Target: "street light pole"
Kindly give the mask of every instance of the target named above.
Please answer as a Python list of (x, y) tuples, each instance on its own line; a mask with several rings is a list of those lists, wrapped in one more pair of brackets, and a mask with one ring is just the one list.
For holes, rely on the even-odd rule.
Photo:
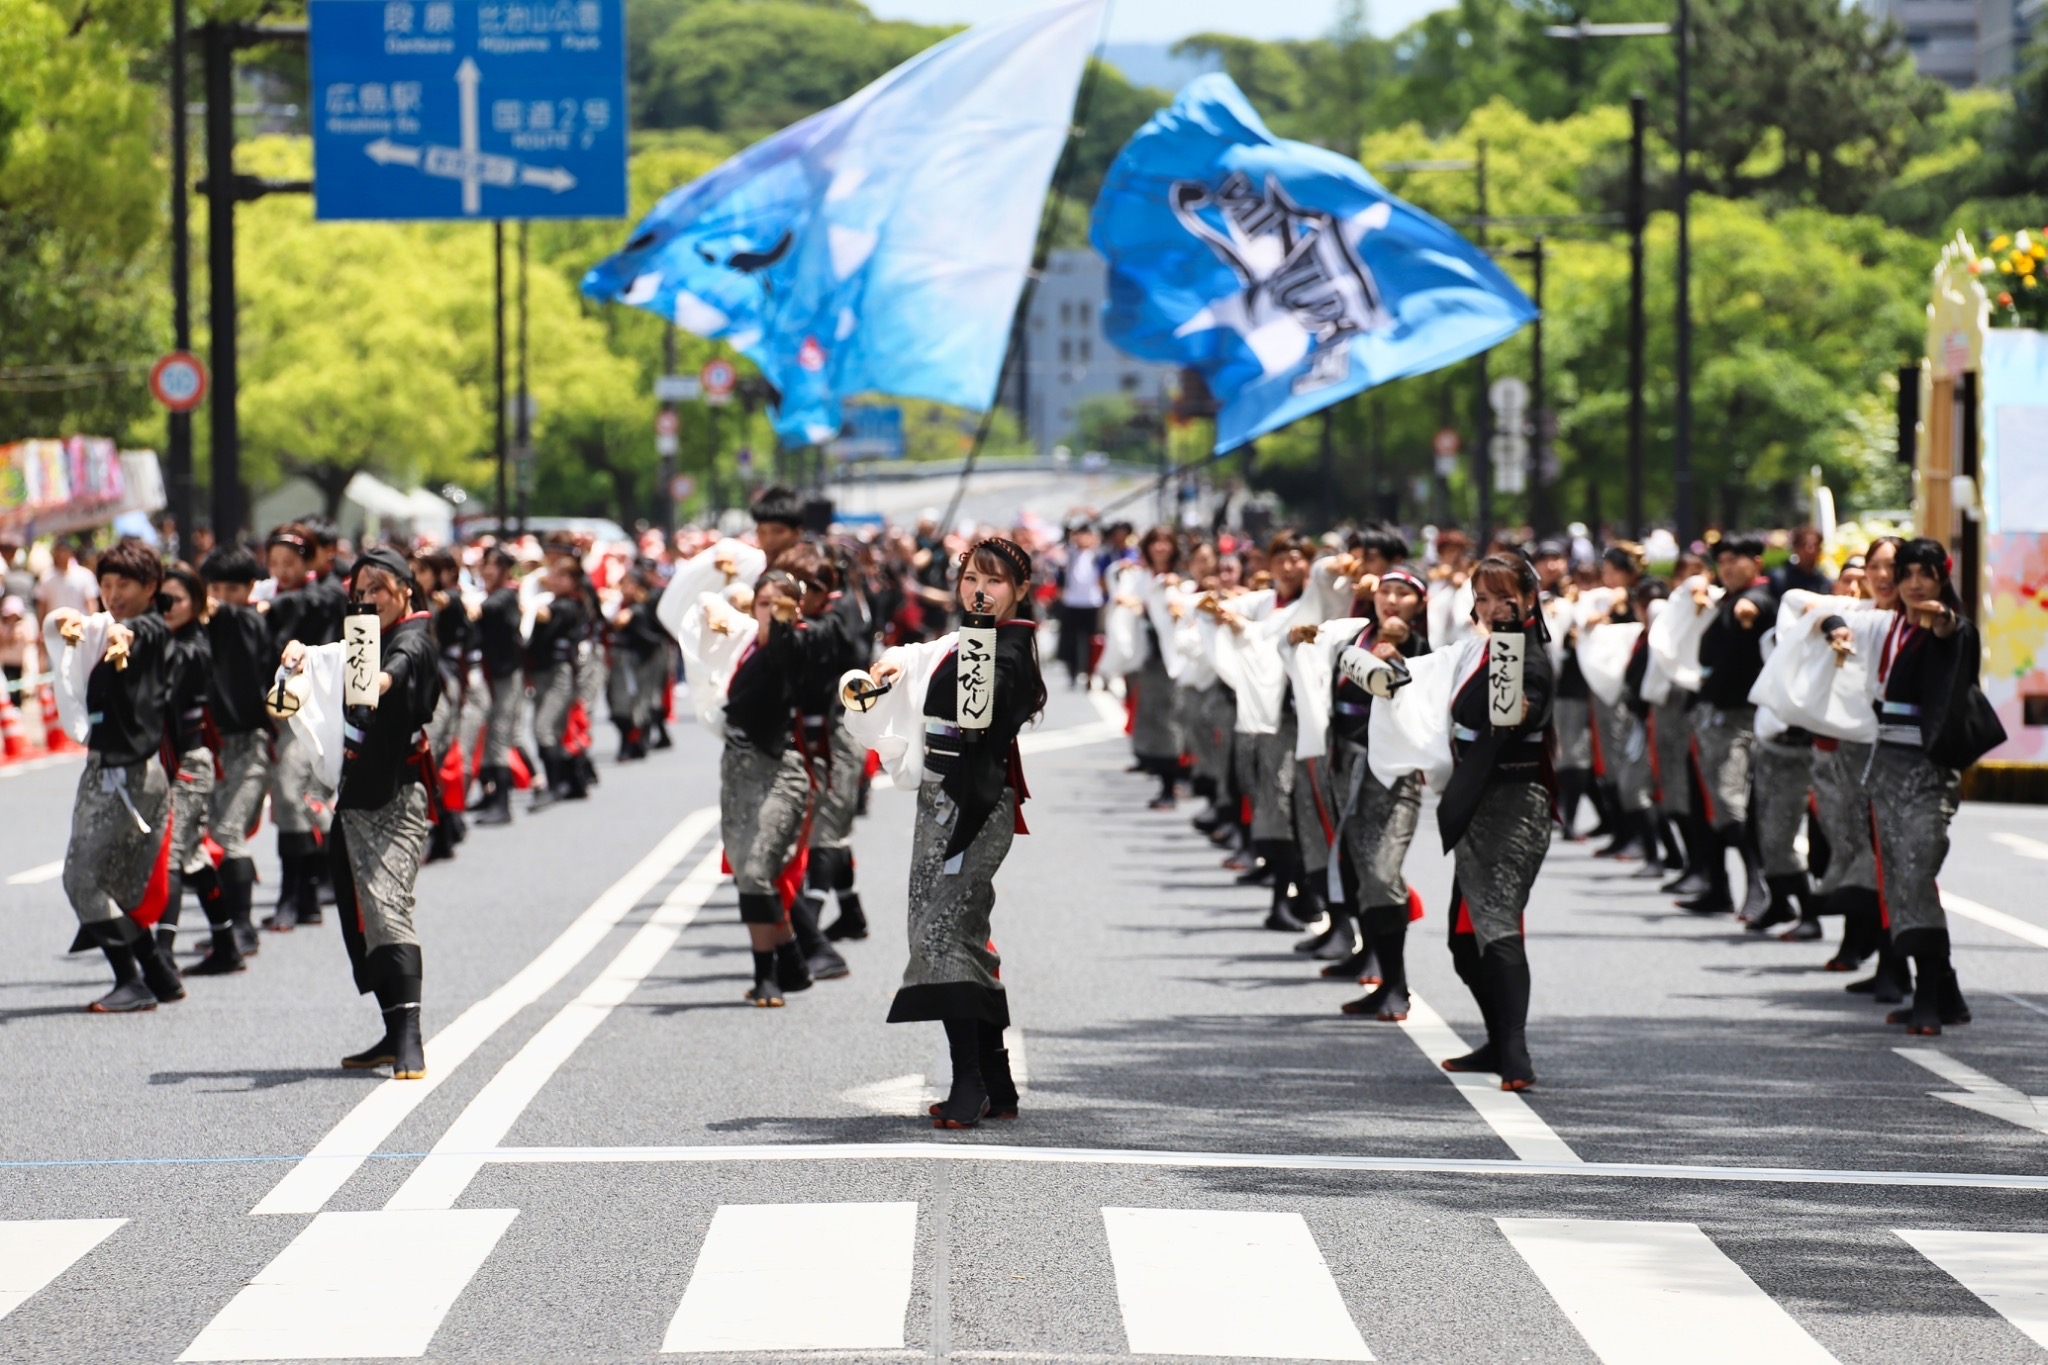
[(1627, 211), (1630, 236), (1630, 286), (1628, 328), (1627, 522), (1632, 537), (1640, 541), (1645, 535), (1644, 403), (1646, 330), (1645, 325), (1645, 138), (1647, 118), (1646, 99), (1639, 91), (1630, 98), (1631, 127), (1630, 166)]
[[(1492, 534), (1492, 470), (1491, 447), (1494, 430), (1490, 394), (1490, 351), (1483, 351), (1478, 355), (1477, 420), (1479, 438), (1473, 455), (1473, 469), (1476, 493), (1477, 548), (1484, 555)], [(1486, 140), (1479, 139), (1476, 146), (1475, 171), (1478, 224), (1475, 230), (1476, 243), (1483, 253), (1487, 245), (1487, 223), (1489, 208), (1486, 174)]]
[(1677, 141), (1678, 173), (1676, 367), (1676, 404), (1674, 431), (1675, 526), (1681, 545), (1688, 544), (1696, 532), (1692, 459), (1693, 425), (1692, 386), (1692, 317), (1690, 295), (1690, 73), (1690, 0), (1677, 0)]
[[(187, 116), (187, 0), (172, 0), (172, 29), (170, 50), (171, 154), (170, 241), (173, 302), (174, 349), (184, 353), (191, 350), (189, 207), (189, 158)], [(190, 559), (194, 542), (194, 481), (191, 414), (174, 410), (168, 417), (168, 511), (176, 527), (180, 556)]]
[(505, 319), (505, 270), (503, 220), (495, 220), (493, 224), (494, 284), (494, 370), (496, 391), (494, 441), (496, 470), (495, 507), (499, 541), (506, 539), (509, 528), (507, 406), (508, 398)]
[(1548, 484), (1549, 415), (1547, 411), (1544, 334), (1544, 282), (1546, 247), (1544, 235), (1538, 234), (1525, 254), (1532, 261), (1535, 320), (1533, 324), (1532, 399), (1532, 437), (1529, 455), (1530, 519), (1535, 536), (1540, 537), (1553, 527), (1554, 521)]
[(518, 533), (523, 538), (526, 532), (529, 485), (533, 477), (528, 382), (528, 223), (523, 219), (518, 224), (517, 333), (517, 405), (515, 415), (515, 445), (519, 467), (516, 488)]

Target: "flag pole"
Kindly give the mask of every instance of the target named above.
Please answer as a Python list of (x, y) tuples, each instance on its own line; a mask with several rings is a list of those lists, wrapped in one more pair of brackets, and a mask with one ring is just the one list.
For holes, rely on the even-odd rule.
[(1004, 364), (998, 376), (997, 391), (982, 414), (973, 441), (940, 524), (942, 534), (952, 526), (1000, 405), (1001, 378), (1013, 357), (1020, 364), (1029, 363), (1018, 342), (1033, 293), (1043, 273), (1066, 194), (1066, 187), (1074, 169), (1079, 140), (1085, 131), (1097, 79), (1102, 63), (1114, 0), (1105, 5), (1097, 46), (1083, 75), (1076, 102), (1075, 115), (1056, 167), (1047, 200), (1044, 206), (1031, 260), (1010, 329)]

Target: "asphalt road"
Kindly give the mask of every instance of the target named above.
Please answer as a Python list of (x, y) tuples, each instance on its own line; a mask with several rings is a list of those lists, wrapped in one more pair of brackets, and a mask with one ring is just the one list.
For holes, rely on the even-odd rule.
[(675, 750), (605, 774), (593, 799), (483, 832), (420, 880), (430, 1081), (400, 1084), (335, 1068), (376, 1029), (375, 1010), (352, 994), (334, 925), (269, 937), (247, 976), (193, 982), (189, 1000), (141, 1017), (87, 1016), (103, 964), (63, 955), (74, 924), (49, 864), (61, 857), (76, 766), (0, 771), (0, 1358), (11, 1362), (351, 1358), (501, 1362), (930, 1358), (1096, 1361), (1189, 1356), (1408, 1361), (2040, 1361), (2048, 1338), (2048, 1133), (2048, 936), (2048, 809), (1966, 807), (1947, 870), (1959, 967), (1976, 1022), (1912, 1044), (1819, 967), (1829, 946), (1781, 944), (1683, 915), (1579, 846), (1555, 849), (1529, 912), (1538, 1088), (1521, 1098), (1457, 1086), (1431, 1059), (1480, 1029), (1441, 943), (1450, 869), (1424, 829), (1408, 865), (1429, 909), (1409, 947), (1420, 1007), (1406, 1028), (1340, 1017), (1356, 988), (1318, 980), (1179, 814), (1147, 812), (1123, 742), (1085, 694), (1059, 690), (1028, 758), (1030, 826), (1000, 877), (996, 921), (1027, 1080), (1021, 1120), (939, 1135), (918, 1116), (946, 1069), (937, 1026), (882, 1024), (901, 963), (910, 798), (879, 790), (856, 839), (874, 937), (847, 947), (855, 972), (764, 1012), (741, 1005), (749, 969), (731, 885), (717, 877), (715, 744), (687, 725)]

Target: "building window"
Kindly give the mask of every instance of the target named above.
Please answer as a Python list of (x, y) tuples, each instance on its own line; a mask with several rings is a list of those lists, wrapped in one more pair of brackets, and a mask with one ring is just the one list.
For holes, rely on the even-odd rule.
[(1062, 300), (1060, 304), (1060, 320), (1062, 324), (1068, 324), (1072, 321), (1071, 312), (1071, 305), (1069, 301)]
[(1126, 373), (1119, 378), (1119, 386), (1122, 391), (1128, 394), (1133, 394), (1137, 392), (1140, 386), (1140, 376), (1134, 373)]
[(1060, 343), (1060, 358), (1062, 362), (1072, 362), (1073, 345), (1070, 339), (1062, 339)]
[(1083, 338), (1080, 342), (1080, 358), (1083, 363), (1088, 363), (1092, 358), (1092, 345), (1089, 339)]

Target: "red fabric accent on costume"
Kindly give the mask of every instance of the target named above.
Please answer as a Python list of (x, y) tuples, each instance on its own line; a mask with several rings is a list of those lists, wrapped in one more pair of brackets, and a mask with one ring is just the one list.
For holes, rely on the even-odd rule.
[(218, 869), (225, 860), (225, 850), (208, 834), (202, 835), (200, 847), (214, 867)]
[(805, 823), (805, 836), (801, 841), (795, 857), (784, 867), (776, 882), (776, 889), (785, 913), (793, 906), (795, 900), (802, 892), (807, 872), (809, 851), (808, 846), (809, 819)]
[(880, 773), (882, 768), (882, 762), (877, 751), (867, 750), (863, 762), (863, 778), (872, 779)]
[(1087, 667), (1087, 673), (1092, 676), (1095, 672), (1106, 643), (1106, 637), (1100, 633), (1091, 636)]
[(530, 789), (533, 779), (531, 771), (527, 766), (519, 749), (515, 747), (508, 752), (507, 765), (511, 774), (514, 788), (522, 791)]
[(733, 868), (726, 852), (722, 847), (721, 852), (721, 862), (720, 867), (721, 875), (728, 876), (733, 875)]
[(1240, 800), (1239, 823), (1248, 826), (1252, 823), (1252, 809), (1249, 795), (1241, 795)]
[(1026, 834), (1030, 833), (1024, 819), (1022, 806), (1031, 797), (1021, 762), (1021, 754), (1017, 743), (1013, 738), (1007, 757), (1006, 783), (1017, 793), (1017, 802), (1013, 817), (1013, 829), (1015, 834)]
[(1123, 733), (1128, 737), (1134, 734), (1138, 695), (1137, 697), (1138, 683), (1133, 679), (1127, 678), (1124, 705), (1125, 720)]
[(1885, 886), (1884, 865), (1874, 808), (1866, 805), (1866, 815), (1869, 823), (1877, 885), (1876, 889), (1880, 912), (1880, 926), (1889, 931), (1890, 921)]
[(1654, 707), (1645, 718), (1646, 742), (1652, 777), (1652, 790), (1653, 802), (1660, 804), (1664, 801), (1663, 781), (1656, 740), (1656, 718)]
[(1703, 805), (1704, 816), (1710, 827), (1717, 823), (1713, 797), (1708, 785), (1701, 760), (1698, 738), (1695, 734), (1688, 742), (1688, 746), (1696, 779), (1695, 786)]
[(570, 707), (565, 721), (563, 749), (566, 754), (576, 756), (585, 753), (591, 747), (591, 735), (588, 714), (581, 700), (576, 700)]
[(1816, 735), (1813, 739), (1813, 748), (1819, 752), (1837, 752), (1839, 748), (1839, 741), (1833, 738)]
[(1464, 898), (1460, 897), (1457, 903), (1455, 924), (1453, 932), (1460, 934), (1471, 934), (1475, 932), (1471, 920), (1468, 907)]
[(1326, 846), (1335, 839), (1335, 831), (1324, 802), (1315, 758), (1303, 760), (1310, 778), (1312, 799), (1320, 824)]
[(673, 722), (677, 719), (674, 701), (675, 689), (673, 678), (664, 681), (663, 712), (665, 722)]
[(1597, 714), (1593, 706), (1588, 704), (1588, 718), (1593, 764), (1593, 771), (1596, 777), (1605, 777), (1607, 773)]
[(172, 821), (167, 812), (151, 874), (140, 902), (129, 914), (146, 929), (155, 927), (169, 903), (171, 829)]
[(467, 780), (460, 741), (454, 741), (440, 764), (438, 775), (441, 786), (441, 799), (444, 806), (451, 810), (461, 810), (466, 803)]
[(1408, 892), (1408, 905), (1410, 922), (1421, 920), (1425, 917), (1424, 904), (1418, 890), (1411, 885)]

